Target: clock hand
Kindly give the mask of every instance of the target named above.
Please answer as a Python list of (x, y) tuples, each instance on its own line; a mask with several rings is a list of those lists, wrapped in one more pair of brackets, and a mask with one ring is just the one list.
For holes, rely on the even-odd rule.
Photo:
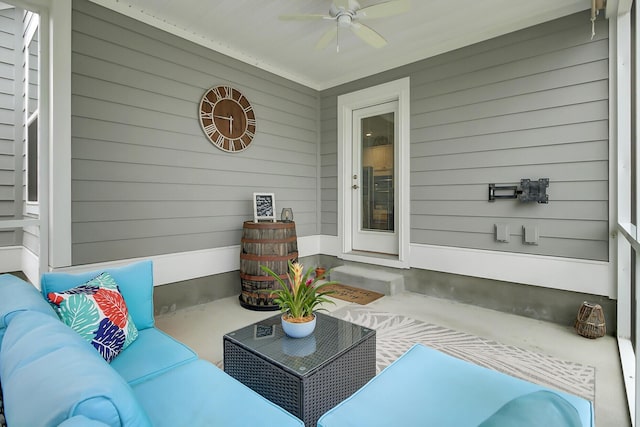
[(229, 117), (217, 115), (213, 115), (213, 117), (223, 119), (232, 121), (233, 119), (233, 117)]
[(233, 134), (233, 128), (232, 130), (233, 122), (233, 116), (230, 116), (229, 125), (229, 131), (230, 135)]

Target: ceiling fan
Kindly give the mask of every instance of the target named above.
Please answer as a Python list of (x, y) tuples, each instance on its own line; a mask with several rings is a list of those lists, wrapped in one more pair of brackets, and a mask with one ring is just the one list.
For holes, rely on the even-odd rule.
[(335, 21), (336, 25), (332, 27), (322, 35), (316, 45), (316, 49), (324, 49), (335, 37), (336, 41), (336, 51), (339, 51), (338, 34), (338, 28), (348, 28), (357, 36), (365, 42), (376, 48), (381, 48), (387, 44), (385, 38), (368, 26), (361, 23), (363, 21), (391, 16), (403, 13), (409, 10), (410, 0), (392, 0), (362, 8), (357, 0), (333, 0), (328, 14), (316, 14), (282, 15), (278, 18), (282, 20), (318, 20), (322, 19)]

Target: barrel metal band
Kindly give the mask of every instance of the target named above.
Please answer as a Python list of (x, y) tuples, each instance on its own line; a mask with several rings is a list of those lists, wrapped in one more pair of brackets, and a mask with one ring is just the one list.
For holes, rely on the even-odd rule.
[(285, 261), (289, 259), (293, 261), (298, 258), (298, 252), (293, 252), (283, 256), (273, 255), (259, 255), (243, 253), (240, 254), (240, 258), (242, 259), (254, 261), (262, 261), (266, 262), (271, 261)]

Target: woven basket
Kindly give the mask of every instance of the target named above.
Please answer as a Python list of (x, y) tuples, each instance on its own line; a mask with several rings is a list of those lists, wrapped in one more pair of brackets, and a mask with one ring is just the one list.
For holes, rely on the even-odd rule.
[(606, 326), (604, 314), (602, 308), (599, 304), (593, 304), (585, 301), (579, 309), (575, 325), (575, 329), (579, 335), (592, 339), (604, 336), (606, 333)]

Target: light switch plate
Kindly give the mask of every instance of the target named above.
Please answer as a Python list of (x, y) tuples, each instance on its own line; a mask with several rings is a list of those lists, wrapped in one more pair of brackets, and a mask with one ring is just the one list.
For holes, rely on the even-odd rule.
[(531, 245), (538, 245), (539, 241), (539, 230), (537, 225), (523, 225), (523, 243)]
[(501, 242), (509, 242), (510, 238), (510, 235), (509, 224), (499, 223), (501, 224), (495, 224), (496, 237), (496, 241)]

